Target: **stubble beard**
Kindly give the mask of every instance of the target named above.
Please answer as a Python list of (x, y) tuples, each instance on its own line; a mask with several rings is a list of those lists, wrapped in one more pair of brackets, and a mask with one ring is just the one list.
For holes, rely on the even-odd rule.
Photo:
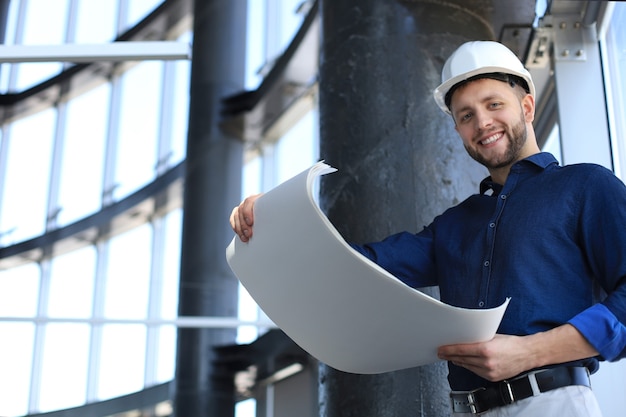
[(527, 128), (522, 114), (520, 118), (519, 122), (510, 129), (506, 129), (506, 133), (509, 138), (509, 141), (504, 154), (499, 157), (489, 159), (484, 157), (478, 150), (470, 148), (466, 145), (464, 145), (467, 152), (473, 159), (484, 166), (489, 169), (497, 169), (512, 165), (514, 163), (519, 159), (520, 152), (526, 142), (528, 134)]

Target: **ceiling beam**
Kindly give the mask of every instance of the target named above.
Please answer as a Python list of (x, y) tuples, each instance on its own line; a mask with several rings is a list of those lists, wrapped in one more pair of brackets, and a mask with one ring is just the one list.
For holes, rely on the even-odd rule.
[(172, 41), (120, 41), (104, 44), (72, 44), (50, 45), (0, 45), (0, 63), (64, 62), (83, 63), (89, 63), (107, 61), (134, 61), (157, 60), (187, 60), (191, 58), (191, 46), (187, 43)]

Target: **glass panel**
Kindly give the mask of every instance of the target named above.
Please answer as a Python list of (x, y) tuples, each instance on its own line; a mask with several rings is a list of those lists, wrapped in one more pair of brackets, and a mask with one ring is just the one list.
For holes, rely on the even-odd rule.
[(314, 132), (315, 123), (314, 116), (315, 113), (311, 111), (284, 135), (276, 145), (275, 155), (277, 163), (277, 180), (279, 184), (308, 168), (315, 162), (315, 156), (317, 153), (315, 149)]
[(6, 180), (4, 194), (2, 198), (2, 206), (0, 224), (0, 230), (3, 234), (13, 229), (12, 233), (3, 236), (3, 243), (8, 244), (34, 237), (43, 233), (45, 229), (46, 213), (53, 139), (56, 111), (52, 109), (48, 109), (25, 119), (21, 119), (12, 125), (8, 156)]
[(177, 326), (160, 326), (158, 333), (158, 340), (157, 354), (158, 356), (156, 373), (156, 382), (161, 383), (173, 380), (175, 375), (176, 354)]
[(256, 399), (252, 398), (242, 401), (241, 401), (236, 404), (235, 413), (235, 417), (251, 417), (256, 415)]
[[(19, 2), (15, 1), (10, 1), (6, 25), (4, 44), (9, 45), (13, 45), (15, 40), (16, 30), (16, 26), (18, 22)], [(15, 64), (5, 63), (0, 65), (0, 91), (3, 95), (9, 91), (9, 79), (10, 69)]]
[(162, 0), (133, 0), (128, 2), (128, 23), (127, 27), (131, 27), (135, 25), (142, 20), (164, 1)]
[(16, 35), (16, 28), (18, 24), (18, 17), (20, 5), (20, 2), (14, 1), (9, 1), (9, 6), (4, 37), (4, 44), (11, 45), (9, 44), (14, 44)]
[(607, 65), (606, 70), (609, 78), (607, 84), (609, 88), (608, 95), (611, 99), (609, 103), (612, 142), (616, 172), (622, 179), (626, 180), (626, 127), (626, 29), (623, 24), (626, 20), (626, 4), (619, 2), (614, 2), (613, 15), (606, 36)]
[(560, 137), (559, 125), (555, 124), (550, 134), (547, 139), (542, 151), (551, 153), (558, 160), (561, 165), (562, 163), (562, 157)]
[(258, 193), (262, 191), (262, 159), (259, 155), (246, 162), (243, 168), (242, 181), (242, 199), (252, 194)]
[(96, 254), (94, 247), (90, 246), (53, 258), (51, 264), (48, 309), (47, 315), (51, 317), (72, 318), (87, 318), (91, 316), (93, 304), (93, 297)]
[(138, 391), (144, 388), (144, 377), (146, 338), (146, 328), (142, 325), (105, 325), (103, 329), (101, 352), (99, 387), (97, 397), (102, 400)]
[[(0, 316), (21, 317), (35, 317), (37, 314), (37, 308), (39, 296), (40, 270), (37, 264), (29, 264), (17, 267), (6, 270), (0, 272)], [(5, 340), (11, 340), (3, 338)]]
[(285, 50), (300, 27), (305, 16), (304, 14), (298, 13), (298, 8), (303, 4), (302, 0), (281, 0), (281, 30), (280, 34), (281, 50)]
[[(294, 36), (299, 29), (305, 15), (297, 12), (303, 0), (262, 0), (248, 2), (247, 43), (247, 63), (245, 85), (246, 89), (256, 89), (265, 74), (258, 73), (262, 69), (267, 72), (270, 68), (262, 68), (269, 62), (273, 60), (284, 51), (291, 42)], [(267, 25), (276, 25), (269, 31)]]
[[(67, 18), (68, 0), (30, 0), (27, 4), (26, 16), (22, 43), (26, 45), (40, 45), (63, 44), (65, 40), (67, 25)], [(19, 65), (18, 75), (16, 89), (20, 91), (39, 83), (60, 72), (62, 68), (62, 63), (24, 63)]]
[(162, 296), (161, 303), (162, 310), (160, 316), (166, 319), (175, 319), (178, 315), (178, 300), (180, 265), (182, 222), (183, 213), (181, 208), (169, 213), (165, 219), (165, 243), (163, 265), (163, 281), (161, 284), (161, 292)]
[[(43, 360), (42, 362), (39, 410), (43, 412), (78, 406), (84, 404), (86, 399), (86, 390), (89, 355), (90, 327), (85, 324), (60, 324), (54, 323), (46, 325)], [(73, 302), (80, 298), (72, 295)]]
[[(258, 312), (259, 310), (257, 304), (243, 285), (239, 284), (238, 289), (238, 318), (241, 320), (254, 321), (258, 319)], [(247, 344), (253, 342), (258, 336), (258, 330), (256, 326), (250, 325), (246, 325), (244, 326), (238, 326), (237, 331), (236, 342), (239, 344)]]
[(9, 79), (10, 67), (14, 64), (4, 63), (0, 63), (0, 94), (7, 94), (9, 91)]
[(59, 204), (61, 211), (57, 219), (59, 226), (66, 225), (95, 212), (99, 210), (101, 205), (104, 160), (106, 139), (108, 110), (110, 94), (110, 84), (103, 84), (97, 88), (71, 100), (67, 107), (67, 118), (66, 133), (59, 194)]
[[(178, 209), (171, 212), (165, 217), (164, 232), (164, 240), (165, 244), (162, 268), (162, 281), (154, 284), (159, 286), (161, 310), (157, 316), (166, 319), (173, 319), (177, 318), (180, 256), (180, 244), (182, 220), (182, 209)], [(157, 365), (155, 372), (156, 381), (160, 383), (174, 379), (176, 357), (176, 350), (177, 330), (176, 326), (162, 326), (158, 328)]]
[(104, 313), (106, 318), (122, 318), (145, 319), (147, 314), (149, 280), (151, 256), (152, 234), (150, 224), (136, 228), (114, 238), (110, 242), (110, 247), (108, 269), (106, 281), (106, 291)]
[[(190, 70), (190, 61), (178, 61), (175, 63), (174, 86), (174, 107), (171, 136), (172, 156), (169, 162), (172, 167), (185, 159), (186, 151), (188, 124)], [(183, 42), (192, 43), (191, 33), (187, 33), (178, 39), (179, 42)]]
[(263, 0), (248, 1), (247, 26), (247, 40), (245, 88), (249, 90), (256, 89), (262, 80), (262, 77), (259, 72), (266, 61), (266, 50), (265, 46), (266, 40), (266, 33), (265, 28), (266, 24), (266, 2)]
[(78, 4), (78, 10), (76, 24), (75, 42), (84, 44), (91, 43), (103, 43), (111, 41), (116, 37), (117, 18), (118, 8), (118, 0), (101, 0), (97, 1), (89, 0), (81, 0)]
[(23, 43), (30, 45), (43, 45), (60, 44), (64, 43), (67, 29), (67, 22), (68, 0), (28, 0), (27, 5), (23, 37)]
[(28, 411), (28, 397), (33, 356), (34, 334), (35, 326), (31, 323), (6, 323), (0, 322), (0, 333), (4, 342), (0, 344), (0, 368), (1, 372), (0, 383), (0, 392), (2, 396), (0, 403), (0, 416), (19, 416), (26, 415)]
[(159, 112), (161, 92), (162, 63), (157, 61), (150, 61), (139, 64), (130, 70), (122, 78), (122, 96), (118, 142), (118, 148), (116, 180), (118, 186), (115, 190), (115, 199), (121, 199), (135, 191), (154, 179), (157, 160), (157, 135), (159, 123)]

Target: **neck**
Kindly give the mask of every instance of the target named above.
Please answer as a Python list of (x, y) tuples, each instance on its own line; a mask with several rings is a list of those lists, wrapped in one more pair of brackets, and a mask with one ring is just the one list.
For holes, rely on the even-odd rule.
[(491, 177), (492, 181), (504, 186), (510, 172), (512, 165), (519, 161), (527, 158), (542, 151), (537, 147), (530, 152), (521, 155), (514, 161), (512, 163), (502, 167), (496, 168), (489, 168), (488, 171)]
[(499, 168), (493, 169), (489, 169), (489, 173), (491, 177), (492, 181), (499, 184), (503, 186), (505, 183), (507, 178), (510, 171), (510, 166)]

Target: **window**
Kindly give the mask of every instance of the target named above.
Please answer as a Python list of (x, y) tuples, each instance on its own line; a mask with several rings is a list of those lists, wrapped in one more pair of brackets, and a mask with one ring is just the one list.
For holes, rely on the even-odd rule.
[(626, 181), (626, 71), (626, 29), (623, 24), (626, 20), (626, 5), (622, 2), (610, 2), (614, 4), (612, 15), (608, 25), (605, 38), (602, 43), (605, 63), (605, 83), (607, 87), (607, 92), (609, 112), (609, 119), (616, 174)]
[(56, 113), (55, 109), (48, 109), (12, 123), (4, 140), (8, 142), (7, 170), (5, 174), (4, 190), (0, 206), (0, 231), (3, 235), (2, 244), (6, 245), (31, 238), (43, 233), (46, 226), (48, 189), (49, 186)]
[[(0, 269), (0, 334), (10, 342), (0, 346), (0, 392), (5, 393), (0, 402), (0, 415), (7, 416), (53, 411), (134, 392), (151, 385), (173, 380), (177, 334), (175, 324), (151, 324), (149, 320), (175, 320), (177, 316), (182, 208), (166, 204), (168, 211), (154, 213), (122, 234), (112, 235), (101, 229), (72, 237), (82, 243), (45, 259)], [(0, 132), (0, 247), (11, 246), (75, 224), (100, 211), (104, 202), (111, 204), (131, 194), (186, 158), (190, 61), (145, 61), (117, 67), (111, 73), (99, 72), (87, 84), (67, 83), (55, 105), (35, 105), (16, 116), (4, 111)], [(136, 25), (163, 2), (159, 0), (25, 0), (10, 2), (5, 44), (109, 43), (121, 33)], [(20, 92), (45, 82), (73, 63), (0, 64), (0, 94)], [(188, 18), (165, 36), (176, 36), (180, 42), (192, 42)]]

